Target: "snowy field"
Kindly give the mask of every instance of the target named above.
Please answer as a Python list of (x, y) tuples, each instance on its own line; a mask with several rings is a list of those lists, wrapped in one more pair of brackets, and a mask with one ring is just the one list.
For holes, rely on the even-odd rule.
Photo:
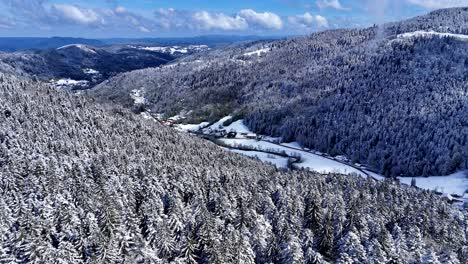
[(288, 167), (288, 158), (283, 157), (278, 155), (275, 155), (257, 151), (246, 151), (234, 149), (227, 149), (227, 150), (247, 156), (257, 158), (262, 161), (268, 163), (272, 164), (278, 168), (282, 168), (287, 169)]
[(196, 52), (205, 51), (211, 49), (206, 45), (190, 45), (186, 47), (176, 46), (166, 46), (162, 47), (156, 46), (138, 47), (134, 46), (128, 46), (129, 48), (133, 48), (143, 50), (155, 52), (159, 52), (173, 55), (177, 53), (184, 54), (186, 54), (190, 52)]
[(248, 128), (248, 127), (244, 125), (243, 120), (239, 120), (234, 122), (228, 126), (225, 127), (226, 131), (234, 131), (238, 133), (252, 133)]
[[(294, 156), (299, 155), (303, 158), (301, 162), (294, 164), (297, 168), (303, 168), (318, 172), (327, 173), (355, 174), (364, 177), (370, 176), (378, 180), (385, 180), (383, 176), (367, 170), (362, 171), (338, 161), (321, 155), (321, 153), (302, 148), (297, 142), (277, 144), (267, 141), (273, 141), (278, 139), (268, 137), (264, 137), (264, 140), (260, 141), (253, 139), (246, 139), (238, 134), (237, 138), (233, 139), (224, 138), (220, 139), (225, 145), (232, 147), (244, 146), (257, 151), (230, 150), (251, 157), (256, 157), (265, 162), (271, 163), (280, 168), (287, 168), (287, 158), (262, 152), (267, 151), (280, 153), (284, 151), (287, 155)], [(468, 187), (468, 179), (462, 171), (449, 176), (415, 177), (417, 186), (422, 189), (433, 190), (446, 194), (454, 194), (463, 196)], [(231, 119), (231, 116), (227, 116), (210, 126), (206, 123), (194, 125), (185, 125), (179, 126), (179, 130), (186, 131), (193, 129), (197, 130), (203, 127), (208, 126), (202, 130), (206, 133), (210, 130), (224, 129), (227, 131), (235, 131), (238, 133), (252, 133), (245, 125), (242, 120), (235, 121), (228, 126), (224, 127), (223, 123)], [(405, 184), (410, 185), (412, 177), (399, 177), (400, 181)]]
[[(464, 172), (460, 172), (447, 176), (417, 177), (415, 178), (416, 182), (416, 186), (417, 186), (423, 189), (434, 190), (445, 194), (454, 194), (458, 195), (463, 196), (465, 192), (468, 188), (468, 179)], [(406, 177), (401, 177), (400, 180), (403, 183), (410, 185), (412, 178)]]
[(263, 49), (254, 50), (256, 51), (249, 52), (242, 54), (245, 56), (260, 56), (267, 53), (271, 51), (271, 48), (261, 48)]
[[(465, 172), (459, 172), (451, 175), (445, 176), (418, 177), (398, 177), (401, 183), (405, 184), (410, 185), (413, 178), (416, 180), (416, 186), (423, 189), (440, 192), (440, 193), (447, 194), (458, 195), (463, 197), (465, 194), (465, 192), (468, 188), (468, 179), (466, 176)], [(366, 170), (366, 172), (374, 178), (379, 180), (383, 180), (386, 178), (381, 175)]]
[(214, 123), (208, 127), (207, 126), (206, 130), (210, 130), (211, 128), (211, 130), (224, 129), (223, 123), (233, 118), (231, 116), (227, 116)]
[(51, 84), (52, 82), (55, 86), (56, 87), (60, 89), (71, 89), (75, 87), (87, 87), (89, 86), (89, 82), (85, 80), (75, 80), (68, 78), (63, 78), (65, 79), (60, 79), (56, 81), (55, 80), (51, 80)]
[(350, 174), (354, 174), (366, 177), (366, 175), (360, 171), (352, 167), (336, 161), (305, 151), (292, 149), (285, 146), (279, 145), (272, 143), (264, 141), (259, 141), (252, 139), (228, 139), (224, 138), (220, 139), (223, 143), (231, 147), (246, 146), (259, 151), (284, 152), (290, 156), (301, 156), (301, 162), (293, 164), (295, 167), (300, 168), (308, 169), (319, 172), (324, 173), (333, 173)]
[(203, 128), (207, 127), (210, 123), (208, 122), (202, 122), (204, 123), (196, 124), (185, 124), (187, 125), (181, 124), (176, 126), (176, 130), (177, 129), (184, 132), (196, 132)]

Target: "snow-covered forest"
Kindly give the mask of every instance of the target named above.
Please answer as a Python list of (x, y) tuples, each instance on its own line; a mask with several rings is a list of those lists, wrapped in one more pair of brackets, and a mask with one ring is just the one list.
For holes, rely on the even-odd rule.
[[(144, 88), (147, 101), (146, 109), (172, 116), (184, 111), (191, 113), (191, 122), (213, 121), (233, 113), (245, 119), (247, 125), (256, 133), (280, 137), (285, 141), (297, 141), (303, 146), (333, 155), (346, 155), (356, 162), (368, 165), (386, 176), (414, 176), (447, 175), (468, 168), (468, 124), (465, 119), (468, 112), (466, 98), (468, 91), (466, 69), (468, 65), (468, 44), (463, 36), (467, 35), (468, 8), (455, 8), (436, 11), (424, 16), (400, 22), (365, 29), (331, 30), (289, 40), (244, 44), (186, 58), (168, 66), (131, 72), (117, 76), (99, 86), (93, 93), (102, 102), (116, 102), (128, 107), (133, 107), (130, 91)], [(459, 35), (441, 34), (421, 34), (421, 32), (450, 33)]]
[(468, 263), (467, 232), (467, 213), (452, 206), (433, 193), (391, 183), (333, 174), (323, 175), (304, 171), (282, 172), (273, 167), (221, 149), (213, 144), (146, 120), (120, 107), (104, 107), (83, 96), (57, 90), (42, 83), (2, 74), (0, 82), (0, 263), (336, 263)]

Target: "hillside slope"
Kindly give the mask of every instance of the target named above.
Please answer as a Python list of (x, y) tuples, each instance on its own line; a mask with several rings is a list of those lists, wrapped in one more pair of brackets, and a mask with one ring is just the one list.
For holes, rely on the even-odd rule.
[(83, 88), (89, 88), (106, 79), (119, 73), (145, 68), (160, 66), (176, 59), (173, 55), (150, 51), (120, 46), (96, 47), (80, 44), (73, 44), (54, 49), (22, 51), (11, 53), (4, 53), (0, 54), (0, 61), (15, 69), (15, 71), (34, 76), (44, 80), (59, 79), (63, 78), (75, 80), (81, 80), (89, 82), (89, 86)]
[(132, 103), (130, 92), (135, 89), (144, 90), (148, 106), (153, 112), (174, 115), (184, 110), (191, 113), (191, 121), (215, 120), (232, 113), (244, 116), (247, 124), (254, 132), (282, 137), (286, 141), (296, 140), (304, 146), (334, 155), (346, 155), (354, 161), (367, 164), (387, 176), (399, 176), (446, 175), (459, 170), (468, 169), (468, 124), (464, 118), (468, 112), (466, 100), (468, 92), (466, 69), (468, 65), (468, 44), (467, 40), (468, 8), (437, 10), (430, 14), (405, 21), (366, 29), (328, 31), (290, 40), (274, 42), (261, 42), (212, 52), (208, 55), (188, 58), (166, 67), (136, 71), (117, 76), (99, 86), (93, 93), (102, 101), (113, 101), (129, 107)]
[(396, 264), (426, 259), (466, 263), (468, 256), (466, 244), (467, 216), (431, 193), (389, 183), (379, 183), (359, 177), (315, 174), (306, 172), (284, 173), (258, 162), (223, 150), (212, 144), (169, 129), (119, 108), (104, 109), (86, 98), (55, 90), (40, 83), (23, 80), (6, 75), (0, 75), (0, 210), (0, 262), (7, 263), (107, 263), (323, 263), (327, 261), (345, 263), (381, 263), (393, 260)]
[(79, 38), (61, 37), (42, 38), (40, 37), (0, 37), (0, 51), (9, 52), (14, 52), (23, 50), (34, 49), (53, 49), (58, 48), (62, 46), (77, 43), (81, 43), (87, 45), (98, 46), (102, 46), (106, 44), (100, 40)]

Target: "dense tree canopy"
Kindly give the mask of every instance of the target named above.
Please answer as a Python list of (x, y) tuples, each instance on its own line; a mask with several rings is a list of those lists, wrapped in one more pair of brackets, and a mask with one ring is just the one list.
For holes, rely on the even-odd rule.
[(323, 175), (303, 171), (283, 172), (259, 162), (225, 151), (211, 143), (172, 130), (120, 108), (108, 108), (97, 104), (84, 97), (56, 90), (42, 84), (0, 74), (0, 262), (5, 263), (325, 263), (329, 262), (344, 263), (438, 263), (466, 263), (468, 259), (466, 240), (468, 215), (445, 202), (433, 193), (387, 182), (381, 183), (355, 176)]

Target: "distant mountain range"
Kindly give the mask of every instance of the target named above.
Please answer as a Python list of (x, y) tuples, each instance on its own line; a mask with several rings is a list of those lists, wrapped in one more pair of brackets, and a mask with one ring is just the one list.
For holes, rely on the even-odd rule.
[(81, 44), (95, 46), (102, 46), (106, 44), (102, 41), (92, 39), (76, 38), (56, 37), (48, 38), (20, 37), (13, 37), (9, 38), (1, 37), (0, 40), (0, 51), (7, 52), (12, 52), (24, 50), (35, 49), (47, 49), (58, 48), (62, 46), (73, 44)]
[[(137, 47), (124, 45), (117, 45), (101, 47), (97, 47), (81, 44), (70, 44), (59, 48), (40, 50), (31, 50), (0, 54), (0, 62), (7, 66), (5, 71), (20, 73), (38, 78), (47, 81), (57, 81), (57, 84), (64, 88), (79, 89), (86, 89), (110, 77), (123, 72), (150, 67), (156, 67), (167, 63), (177, 58), (181, 54), (161, 51), (152, 51)], [(187, 54), (191, 54), (191, 51), (187, 50)]]
[(446, 175), (461, 169), (468, 169), (468, 105), (466, 100), (468, 93), (468, 41), (468, 8), (454, 8), (435, 11), (427, 15), (404, 21), (365, 29), (333, 30), (281, 41), (263, 41), (233, 46), (183, 58), (167, 67), (147, 69), (121, 74), (98, 86), (92, 93), (102, 101), (113, 101), (129, 107), (134, 104), (130, 94), (132, 90), (141, 89), (146, 99), (147, 109), (172, 116), (183, 112), (190, 113), (186, 122), (213, 121), (231, 113), (245, 119), (248, 126), (258, 133), (281, 137), (286, 141), (297, 141), (304, 146), (334, 155), (347, 155), (352, 161), (365, 164), (388, 176)]
[(12, 52), (33, 49), (45, 49), (58, 48), (66, 45), (79, 44), (88, 45), (98, 47), (117, 44), (136, 44), (159, 45), (199, 45), (220, 46), (240, 42), (270, 39), (279, 39), (283, 37), (268, 36), (264, 37), (260, 36), (236, 36), (214, 35), (209, 35), (205, 36), (188, 37), (170, 38), (121, 38), (99, 39), (72, 38), (66, 37), (37, 38), (31, 37), (0, 37), (0, 51), (7, 52)]

